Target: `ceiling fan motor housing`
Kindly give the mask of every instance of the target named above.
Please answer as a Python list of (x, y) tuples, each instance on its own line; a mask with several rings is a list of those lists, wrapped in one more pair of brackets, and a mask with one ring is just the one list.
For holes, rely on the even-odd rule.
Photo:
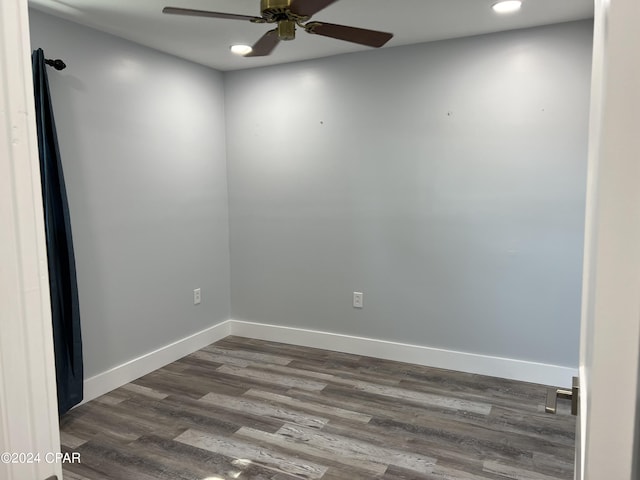
[(277, 33), (280, 40), (291, 40), (295, 39), (296, 26), (296, 22), (291, 20), (280, 20), (278, 23)]
[(291, 12), (290, 8), (291, 4), (291, 0), (261, 0), (261, 9), (262, 17), (269, 23), (277, 22), (277, 35), (280, 40), (293, 40), (295, 36), (297, 22), (306, 20), (306, 18)]
[(261, 0), (261, 11), (263, 18), (270, 22), (289, 18), (290, 10), (291, 0)]

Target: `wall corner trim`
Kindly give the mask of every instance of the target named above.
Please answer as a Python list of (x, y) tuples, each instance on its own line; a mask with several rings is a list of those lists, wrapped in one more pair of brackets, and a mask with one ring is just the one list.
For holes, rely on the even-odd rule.
[(126, 362), (111, 369), (84, 380), (84, 397), (83, 404), (149, 373), (230, 335), (231, 321), (227, 320), (167, 345)]
[(578, 369), (569, 367), (455, 351), (341, 334), (243, 321), (230, 320), (230, 334), (238, 336), (330, 350), (445, 369), (554, 386), (566, 386), (571, 384), (572, 377), (577, 375)]

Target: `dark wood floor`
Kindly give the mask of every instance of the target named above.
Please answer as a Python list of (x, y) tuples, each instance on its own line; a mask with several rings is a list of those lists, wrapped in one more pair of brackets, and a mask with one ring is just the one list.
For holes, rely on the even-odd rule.
[(425, 479), (470, 480), (507, 479), (530, 480), (573, 479), (575, 421), (563, 407), (557, 416), (544, 414), (545, 386), (536, 385), (333, 352), (236, 337), (229, 337), (71, 411), (61, 419), (61, 438), (64, 452), (80, 452), (82, 464), (65, 464), (65, 480), (246, 480), (282, 480), (305, 479), (340, 480), (418, 480)]

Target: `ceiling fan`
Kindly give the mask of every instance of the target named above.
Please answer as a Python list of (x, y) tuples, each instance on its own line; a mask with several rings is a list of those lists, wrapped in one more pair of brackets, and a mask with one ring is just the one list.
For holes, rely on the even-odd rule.
[(265, 33), (253, 46), (251, 52), (244, 56), (249, 57), (256, 57), (269, 55), (275, 48), (281, 40), (291, 40), (295, 38), (296, 26), (300, 27), (308, 33), (329, 37), (345, 41), (378, 48), (384, 45), (394, 36), (389, 33), (316, 21), (308, 22), (314, 14), (339, 0), (261, 0), (261, 16), (257, 17), (244, 15), (171, 7), (165, 7), (162, 13), (181, 15), (216, 18), (249, 21), (253, 23), (262, 23), (277, 24), (276, 28)]

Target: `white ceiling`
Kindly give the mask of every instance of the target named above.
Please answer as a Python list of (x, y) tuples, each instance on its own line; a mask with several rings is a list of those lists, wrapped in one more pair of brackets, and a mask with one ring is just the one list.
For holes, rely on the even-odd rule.
[[(167, 15), (160, 13), (165, 5), (255, 16), (260, 14), (260, 0), (28, 0), (31, 7), (186, 59), (224, 71), (283, 63), (369, 49), (361, 46), (299, 31), (295, 41), (281, 42), (273, 54), (267, 57), (245, 58), (233, 55), (229, 50), (229, 46), (237, 43), (252, 44), (273, 26), (242, 21)], [(496, 15), (490, 7), (497, 0), (341, 0), (315, 15), (312, 19), (394, 33), (394, 37), (384, 48), (424, 42), (589, 18), (593, 17), (593, 0), (524, 0), (522, 9), (517, 13), (506, 15)]]

